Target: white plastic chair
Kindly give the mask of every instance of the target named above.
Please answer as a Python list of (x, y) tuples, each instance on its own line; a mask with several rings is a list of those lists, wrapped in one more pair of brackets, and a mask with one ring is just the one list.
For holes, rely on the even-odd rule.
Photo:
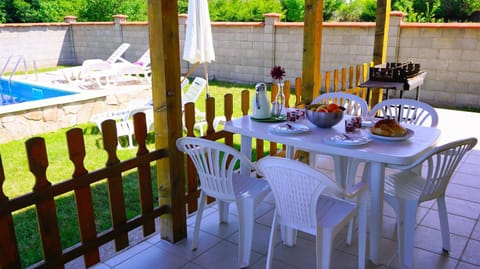
[(320, 95), (314, 99), (311, 103), (314, 104), (325, 104), (334, 103), (338, 105), (343, 106), (345, 109), (344, 113), (348, 115), (357, 116), (361, 116), (363, 117), (367, 115), (368, 111), (368, 104), (362, 97), (344, 92), (331, 92), (329, 93), (325, 93)]
[[(450, 241), (449, 234), (448, 217), (445, 200), (445, 192), (450, 179), (456, 168), (467, 151), (471, 150), (477, 143), (477, 138), (469, 138), (452, 142), (435, 148), (426, 154), (416, 162), (402, 169), (403, 171), (387, 176), (385, 180), (385, 194), (384, 199), (395, 211), (397, 218), (397, 227), (398, 253), (402, 268), (413, 268), (414, 233), (417, 208), (421, 203), (435, 199), (437, 203), (442, 237), (443, 251), (450, 252)], [(420, 174), (415, 173), (416, 169), (411, 168), (424, 164), (423, 172)]]
[(139, 80), (143, 80), (148, 83), (150, 80), (151, 69), (150, 64), (151, 63), (150, 56), (150, 52), (148, 48), (143, 55), (136, 61), (132, 63), (128, 62), (113, 63), (113, 68), (116, 74), (116, 79), (115, 84), (117, 84), (121, 79), (125, 77), (129, 78), (133, 77)]
[(428, 104), (414, 99), (386, 99), (375, 105), (368, 114), (369, 117), (392, 118), (397, 119), (398, 122), (419, 125), (434, 127), (438, 126), (438, 114), (434, 108)]
[[(185, 104), (190, 102), (195, 103), (198, 99), (204, 89), (205, 89), (207, 82), (204, 78), (196, 77), (186, 91), (182, 93), (182, 111)], [(207, 125), (205, 112), (199, 110), (199, 109), (195, 108), (195, 114), (196, 120), (194, 125), (194, 129), (198, 130), (200, 132), (200, 136), (203, 136), (205, 127)], [(182, 83), (182, 90), (183, 88), (183, 82)], [(188, 81), (189, 80), (183, 80)], [(185, 130), (185, 125), (184, 128)]]
[[(257, 162), (258, 172), (263, 175), (271, 187), (275, 200), (275, 211), (272, 224), (268, 250), (266, 268), (271, 268), (273, 260), (278, 224), (316, 236), (316, 258), (317, 268), (326, 269), (330, 267), (330, 260), (335, 236), (352, 218), (358, 214), (359, 222), (358, 268), (364, 268), (366, 259), (367, 194), (367, 185), (361, 182), (346, 191), (333, 180), (321, 172), (303, 163), (290, 159), (275, 157), (264, 157)], [(345, 198), (351, 199), (355, 198), (357, 201), (347, 200)]]
[[(344, 114), (354, 116), (358, 116), (365, 117), (368, 112), (368, 105), (366, 101), (359, 96), (351, 94), (344, 92), (332, 92), (326, 93), (320, 95), (314, 99), (311, 103), (314, 104), (327, 104), (334, 103), (341, 106), (345, 108)], [(315, 153), (310, 152), (310, 164), (312, 167), (316, 167), (316, 162), (317, 158)]]
[(129, 62), (121, 57), (130, 46), (130, 44), (128, 43), (122, 43), (106, 60), (100, 59), (88, 59), (83, 61), (82, 66), (86, 66), (93, 63), (104, 62), (111, 64), (115, 63), (119, 61), (124, 62)]
[(176, 142), (178, 149), (188, 154), (195, 165), (200, 181), (200, 188), (199, 207), (197, 213), (192, 242), (192, 249), (195, 250), (197, 246), (200, 225), (207, 196), (215, 198), (218, 204), (220, 215), (220, 222), (226, 223), (228, 219), (229, 204), (234, 202), (237, 207), (239, 222), (239, 249), (238, 264), (240, 268), (247, 267), (250, 261), (253, 233), (255, 208), (265, 197), (270, 191), (268, 184), (265, 180), (250, 177), (250, 175), (239, 174), (236, 170), (236, 165), (241, 164), (254, 170), (254, 165), (242, 154), (233, 148), (224, 144), (200, 138), (190, 137), (179, 138)]

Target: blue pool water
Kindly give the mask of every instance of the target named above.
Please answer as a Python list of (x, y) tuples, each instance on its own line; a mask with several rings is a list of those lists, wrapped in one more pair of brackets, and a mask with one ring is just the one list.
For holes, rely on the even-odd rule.
[(22, 82), (12, 80), (10, 83), (7, 79), (0, 78), (0, 88), (1, 106), (20, 103), (24, 102), (40, 100), (74, 94), (78, 93), (59, 89)]

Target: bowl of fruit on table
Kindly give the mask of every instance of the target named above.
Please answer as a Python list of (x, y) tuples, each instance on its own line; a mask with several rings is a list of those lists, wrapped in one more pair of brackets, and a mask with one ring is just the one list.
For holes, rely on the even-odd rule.
[(306, 107), (306, 116), (309, 121), (315, 125), (320, 128), (330, 128), (335, 125), (339, 123), (343, 118), (343, 112), (345, 108), (334, 103), (328, 104), (311, 104)]

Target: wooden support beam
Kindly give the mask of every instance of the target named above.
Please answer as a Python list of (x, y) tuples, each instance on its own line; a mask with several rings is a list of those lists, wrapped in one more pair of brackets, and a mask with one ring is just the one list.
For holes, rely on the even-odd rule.
[[(377, 0), (376, 21), (375, 38), (374, 42), (373, 59), (374, 65), (381, 64), (386, 61), (387, 53), (388, 38), (390, 17), (391, 5), (391, 0)], [(374, 89), (372, 92), (371, 101), (368, 105), (372, 106), (381, 101), (382, 93), (382, 89)]]
[(321, 74), (320, 70), (321, 60), (322, 31), (323, 15), (323, 0), (305, 0), (304, 21), (304, 32), (303, 55), (302, 80), (302, 101), (305, 105), (312, 101), (314, 92), (319, 92), (321, 83)]
[(157, 175), (159, 198), (160, 205), (169, 204), (172, 209), (172, 213), (161, 216), (160, 234), (162, 238), (174, 242), (186, 238), (185, 189), (185, 175), (183, 167), (184, 157), (176, 148), (176, 139), (182, 136), (182, 121), (180, 75), (180, 62), (178, 20), (178, 1), (148, 0), (149, 44), (151, 56), (152, 78), (152, 92), (154, 115), (155, 138), (156, 148), (168, 148), (169, 157), (157, 161)]

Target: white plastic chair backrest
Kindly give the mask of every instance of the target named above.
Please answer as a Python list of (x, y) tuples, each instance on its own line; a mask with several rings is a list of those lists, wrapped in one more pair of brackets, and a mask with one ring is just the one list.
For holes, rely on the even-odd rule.
[(290, 159), (277, 157), (266, 157), (261, 159), (257, 163), (257, 171), (267, 180), (274, 195), (276, 210), (280, 223), (288, 225), (290, 227), (316, 234), (317, 221), (316, 212), (317, 202), (320, 195), (327, 195), (339, 198), (345, 197), (343, 189), (326, 175), (301, 162)]
[(118, 61), (125, 52), (130, 46), (130, 44), (128, 43), (123, 43), (107, 58), (106, 62), (110, 64), (112, 64)]
[(466, 139), (458, 140), (437, 147), (433, 149), (413, 164), (409, 166), (417, 164), (426, 164), (422, 170), (422, 174), (426, 181), (420, 198), (420, 202), (430, 200), (438, 197), (444, 194), (450, 179), (464, 155), (475, 146), (477, 142), (477, 138), (468, 138)]
[(191, 137), (183, 137), (176, 140), (177, 148), (181, 151), (187, 153), (194, 164), (200, 180), (200, 188), (209, 196), (224, 200), (235, 201), (235, 195), (232, 183), (232, 177), (235, 172), (236, 174), (240, 164), (248, 166), (253, 169), (253, 165), (245, 156), (235, 149), (227, 145), (217, 142), (201, 138)]
[(190, 102), (196, 102), (196, 101), (202, 92), (205, 87), (207, 83), (208, 82), (204, 79), (200, 77), (196, 77), (187, 90), (182, 96), (182, 106)]
[(181, 81), (181, 88), (182, 92), (183, 92), (185, 88), (189, 85), (189, 81), (188, 78)]
[(150, 52), (148, 48), (145, 53), (138, 59), (136, 63), (140, 64), (144, 67), (145, 67), (151, 64)]
[(334, 103), (341, 106), (345, 107), (345, 113), (349, 115), (362, 116), (366, 116), (368, 112), (368, 105), (366, 101), (359, 96), (343, 92), (332, 92), (326, 93), (320, 95), (313, 100), (311, 104), (325, 104)]
[(428, 104), (414, 99), (386, 99), (381, 102), (376, 104), (371, 110), (368, 115), (372, 117), (389, 118), (394, 118), (401, 122), (410, 124), (427, 126), (432, 127), (437, 127), (438, 123), (438, 114), (434, 108)]

